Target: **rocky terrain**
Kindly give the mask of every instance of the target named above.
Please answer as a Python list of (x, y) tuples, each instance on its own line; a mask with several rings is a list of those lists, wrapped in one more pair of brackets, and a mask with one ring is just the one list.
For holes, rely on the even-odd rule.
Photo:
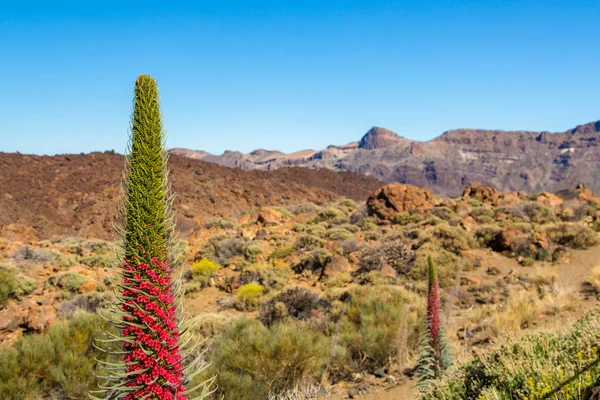
[(171, 153), (246, 170), (272, 170), (292, 166), (302, 166), (312, 168), (325, 168), (337, 171), (349, 171), (370, 176), (385, 182), (398, 182), (428, 188), (440, 195), (457, 196), (471, 183), (480, 183), (505, 191), (558, 191), (582, 183), (596, 191), (600, 191), (600, 177), (593, 172), (600, 167), (600, 151), (598, 145), (600, 126), (600, 121), (578, 126), (563, 133), (463, 129), (451, 130), (430, 141), (420, 142), (406, 139), (384, 128), (374, 127), (366, 133), (360, 141), (341, 146), (332, 146), (320, 151), (308, 150), (287, 154), (276, 151), (257, 150), (249, 154), (232, 151), (227, 151), (218, 157), (199, 150), (173, 149)]
[[(203, 377), (216, 375), (225, 399), (263, 399), (282, 382), (313, 382), (305, 387), (283, 386), (292, 392), (300, 390), (324, 398), (395, 398), (410, 394), (425, 306), (427, 257), (431, 255), (438, 266), (444, 303), (443, 320), (456, 355), (478, 354), (507, 333), (524, 330), (557, 329), (591, 308), (600, 294), (600, 237), (600, 197), (582, 184), (559, 192), (504, 192), (475, 183), (453, 198), (438, 196), (428, 189), (401, 184), (385, 185), (361, 176), (321, 171), (302, 173), (300, 169), (283, 169), (275, 172), (241, 171), (173, 156), (171, 168), (189, 179), (202, 179), (203, 195), (191, 190), (194, 183), (170, 174), (182, 200), (176, 206), (180, 218), (187, 211), (198, 213), (195, 226), (187, 231), (182, 246), (186, 311), (199, 318), (198, 332), (208, 338), (207, 353), (213, 364)], [(105, 228), (86, 228), (88, 219), (113, 218), (100, 212), (116, 203), (119, 191), (109, 183), (117, 178), (122, 157), (113, 153), (75, 156), (37, 157), (13, 155), (11, 179), (4, 179), (4, 205), (26, 200), (23, 183), (40, 190), (22, 207), (33, 215), (5, 226), (0, 237), (0, 348), (8, 350), (0, 353), (0, 397), (17, 398), (14, 393), (27, 393), (33, 398), (80, 398), (96, 383), (92, 377), (94, 353), (90, 344), (97, 326), (95, 309), (112, 294), (106, 276), (117, 260)], [(251, 200), (231, 198), (235, 213), (226, 213), (224, 182), (249, 189)], [(106, 175), (93, 181), (92, 167), (107, 171)], [(72, 379), (60, 380), (60, 376), (82, 376), (80, 385)], [(87, 360), (85, 365), (72, 365), (78, 359)], [(247, 176), (255, 177), (258, 182), (244, 182)], [(346, 179), (351, 190), (340, 188)], [(218, 201), (198, 200), (202, 195)], [(53, 218), (52, 206), (61, 212)], [(18, 208), (7, 208), (9, 217)], [(44, 186), (52, 196), (43, 197)]]
[[(120, 195), (120, 184), (125, 157), (113, 152), (74, 155), (43, 156), (0, 153), (0, 237), (12, 239), (48, 239), (58, 235), (69, 235), (107, 239), (113, 237)], [(303, 168), (284, 169), (271, 173), (264, 171), (243, 171), (174, 155), (170, 159), (171, 179), (174, 190), (177, 194), (174, 205), (176, 210), (178, 227), (184, 238), (204, 224), (209, 219), (237, 215), (249, 209), (269, 205), (283, 205), (307, 202), (323, 204), (342, 198), (365, 199), (376, 188), (383, 184), (378, 180), (352, 173), (336, 173), (329, 170), (311, 170)]]

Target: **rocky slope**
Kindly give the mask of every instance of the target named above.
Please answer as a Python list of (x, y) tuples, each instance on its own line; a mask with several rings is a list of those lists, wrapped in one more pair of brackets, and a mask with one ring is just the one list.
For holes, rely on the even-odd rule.
[(311, 168), (325, 168), (337, 171), (350, 171), (374, 177), (385, 182), (400, 182), (428, 188), (441, 195), (458, 196), (469, 183), (480, 183), (505, 191), (525, 190), (530, 191), (557, 191), (582, 183), (596, 191), (600, 191), (600, 175), (594, 173), (600, 166), (600, 152), (598, 145), (600, 126), (600, 121), (581, 125), (562, 133), (460, 129), (448, 131), (428, 142), (417, 142), (402, 137), (386, 129), (375, 127), (365, 134), (360, 141), (341, 146), (332, 146), (320, 151), (309, 150), (288, 154), (275, 151), (257, 150), (249, 154), (227, 151), (218, 157), (205, 152), (173, 148), (172, 153), (245, 170), (270, 170), (292, 166), (303, 166)]
[[(0, 236), (6, 238), (49, 238), (56, 235), (73, 235), (87, 237), (109, 238), (114, 236), (113, 225), (116, 221), (124, 156), (110, 152), (77, 155), (41, 156), (0, 153)], [(382, 183), (378, 180), (352, 173), (338, 173), (328, 170), (310, 170), (303, 168), (284, 169), (272, 172), (262, 171), (242, 171), (173, 155), (170, 159), (171, 179), (176, 196), (175, 201), (178, 226), (184, 236), (211, 218), (236, 215), (243, 210), (269, 205), (284, 205), (308, 202), (323, 204), (343, 198), (363, 200)]]

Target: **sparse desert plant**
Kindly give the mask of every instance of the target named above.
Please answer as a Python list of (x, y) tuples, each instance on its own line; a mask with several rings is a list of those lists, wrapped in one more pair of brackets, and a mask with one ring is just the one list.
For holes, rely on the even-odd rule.
[(358, 272), (363, 273), (369, 272), (375, 270), (380, 270), (386, 264), (391, 265), (399, 274), (405, 274), (411, 269), (415, 256), (409, 244), (401, 240), (389, 242), (375, 247), (367, 247), (362, 252)]
[(297, 386), (319, 381), (325, 366), (329, 350), (328, 339), (320, 333), (314, 332), (297, 323), (276, 324), (269, 328), (265, 327), (258, 321), (242, 318), (229, 327), (224, 333), (215, 339), (214, 349), (211, 355), (212, 363), (210, 371), (217, 375), (219, 390), (226, 400), (266, 400), (269, 395), (276, 396), (283, 394)]
[(420, 352), (416, 371), (419, 378), (418, 387), (427, 387), (435, 380), (440, 379), (445, 372), (450, 367), (452, 360), (448, 345), (446, 341), (444, 330), (440, 320), (440, 310), (439, 285), (435, 265), (431, 256), (428, 259), (429, 270), (426, 324), (420, 346)]
[(55, 260), (52, 252), (46, 249), (41, 248), (33, 247), (29, 245), (25, 245), (17, 248), (13, 251), (12, 259), (18, 262), (47, 263), (53, 263)]
[(297, 250), (312, 250), (323, 247), (325, 241), (314, 235), (309, 234), (305, 235), (299, 237), (295, 245)]
[(87, 397), (87, 392), (95, 387), (98, 382), (93, 373), (97, 368), (97, 359), (105, 360), (104, 355), (91, 344), (98, 331), (98, 327), (108, 326), (98, 315), (78, 311), (69, 321), (60, 321), (51, 325), (47, 333), (24, 335), (13, 345), (0, 351), (0, 399), (39, 399), (46, 398), (50, 392), (55, 398), (74, 399), (82, 399)]
[(340, 304), (341, 308), (338, 319), (330, 329), (334, 336), (333, 340), (334, 344), (328, 369), (333, 378), (348, 378), (354, 373), (367, 371), (372, 372), (376, 369), (386, 367), (399, 351), (396, 340), (399, 330), (404, 329), (407, 333), (406, 347), (409, 353), (416, 347), (420, 333), (419, 319), (419, 308), (423, 303), (419, 296), (396, 286), (378, 286), (376, 291), (366, 287), (354, 287), (343, 297), (344, 303)]
[(298, 224), (293, 225), (291, 229), (294, 232), (298, 232), (296, 233), (303, 232), (306, 230), (306, 226), (302, 224), (298, 223)]
[(423, 218), (422, 214), (405, 212), (401, 212), (396, 214), (395, 218), (395, 222), (400, 225), (404, 226), (412, 223), (416, 223), (421, 222)]
[(274, 265), (265, 263), (263, 264), (255, 264), (244, 267), (240, 275), (239, 280), (240, 284), (244, 284), (248, 283), (257, 282), (268, 290), (277, 290), (283, 288), (293, 274), (293, 272), (289, 266), (285, 265)]
[(221, 266), (213, 261), (206, 259), (201, 259), (192, 263), (190, 268), (191, 274), (193, 279), (203, 285), (206, 285), (213, 275), (220, 270)]
[[(105, 330), (106, 339), (98, 342), (109, 354), (122, 357), (120, 362), (112, 362), (104, 367), (101, 373), (104, 384), (96, 391), (90, 393), (90, 397), (98, 399), (120, 398), (130, 400), (144, 398), (186, 400), (198, 389), (202, 390), (195, 399), (203, 399), (208, 395), (205, 381), (193, 387), (187, 386), (194, 375), (201, 372), (203, 360), (196, 352), (199, 342), (193, 339), (189, 321), (183, 321), (179, 314), (181, 310), (181, 278), (173, 278), (173, 270), (178, 264), (178, 260), (169, 259), (175, 240), (172, 210), (172, 198), (167, 180), (167, 154), (164, 144), (164, 135), (156, 82), (149, 75), (140, 75), (135, 82), (134, 99), (131, 133), (123, 183), (122, 214), (124, 218), (123, 241), (123, 263), (118, 269), (115, 265), (115, 283), (121, 290), (115, 301), (101, 314), (114, 325), (116, 332)], [(108, 344), (118, 344), (118, 352), (107, 348)]]
[(350, 240), (350, 239), (354, 238), (354, 234), (351, 232), (345, 229), (341, 228), (332, 228), (326, 232), (326, 237), (330, 240), (337, 240), (341, 241)]
[(16, 268), (8, 267), (0, 267), (0, 307), (6, 304), (9, 298), (19, 298), (32, 292), (37, 286), (37, 282), (32, 278), (18, 273)]
[(328, 222), (333, 225), (338, 225), (348, 223), (349, 219), (345, 212), (337, 208), (333, 207), (329, 207), (318, 212), (318, 217), (320, 221)]
[(426, 243), (431, 242), (446, 250), (459, 255), (461, 251), (469, 249), (475, 246), (475, 242), (472, 236), (462, 228), (441, 224), (425, 230), (424, 234), (420, 236), (418, 246), (421, 246)]
[(293, 265), (292, 268), (296, 273), (302, 273), (305, 271), (318, 272), (322, 272), (326, 265), (331, 261), (332, 255), (328, 250), (322, 249), (318, 249), (305, 253), (300, 260), (300, 261)]
[(90, 279), (76, 272), (67, 272), (60, 275), (56, 280), (56, 285), (64, 290), (71, 292), (78, 292), (81, 286), (85, 283), (90, 281)]
[[(508, 336), (474, 358), (467, 359), (451, 368), (446, 376), (418, 395), (421, 400), (445, 399), (449, 400), (472, 399), (523, 399), (540, 400), (545, 399), (570, 400), (579, 400), (590, 399), (590, 394), (600, 378), (600, 367), (598, 349), (600, 338), (600, 310), (596, 308), (578, 321), (565, 332), (554, 333), (544, 332), (526, 333)], [(487, 397), (490, 393), (497, 397)]]
[(244, 253), (246, 260), (247, 260), (251, 263), (255, 263), (257, 260), (258, 255), (262, 254), (263, 252), (262, 248), (259, 245), (255, 244), (249, 244), (246, 248)]
[(265, 291), (264, 287), (256, 282), (252, 282), (243, 285), (239, 287), (236, 293), (235, 298), (235, 307), (240, 310), (245, 311), (251, 311), (255, 309), (260, 305), (260, 301)]
[(225, 229), (231, 229), (235, 226), (233, 222), (229, 219), (225, 218), (216, 218), (210, 220), (205, 223), (205, 228), (210, 229), (216, 228)]
[(280, 260), (284, 259), (288, 257), (294, 253), (296, 249), (294, 246), (288, 246), (286, 247), (280, 247), (272, 251), (268, 258), (270, 260)]
[(306, 320), (310, 318), (313, 310), (319, 307), (324, 307), (326, 304), (317, 293), (308, 289), (300, 287), (295, 287), (282, 292), (261, 305), (259, 320), (266, 326), (270, 326), (288, 316), (296, 320)]
[(587, 225), (580, 223), (573, 223), (563, 222), (547, 227), (545, 231), (549, 238), (558, 244), (577, 249), (585, 249), (595, 245), (598, 241), (598, 234), (591, 229)]

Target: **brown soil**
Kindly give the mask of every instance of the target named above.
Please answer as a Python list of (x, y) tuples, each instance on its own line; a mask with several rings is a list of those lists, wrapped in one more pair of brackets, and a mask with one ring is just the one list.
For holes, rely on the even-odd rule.
[[(62, 235), (110, 239), (113, 235), (120, 195), (120, 183), (124, 160), (124, 156), (111, 152), (74, 155), (42, 156), (0, 153), (0, 235), (9, 239), (30, 240)], [(338, 173), (328, 170), (313, 170), (302, 168), (285, 168), (275, 171), (244, 171), (177, 156), (170, 156), (171, 181), (176, 195), (175, 204), (178, 220), (178, 227), (184, 238), (208, 218), (238, 214), (243, 210), (269, 205), (285, 205), (309, 202), (317, 204), (326, 204), (344, 197), (364, 201), (372, 191), (383, 184), (378, 180), (349, 172)]]

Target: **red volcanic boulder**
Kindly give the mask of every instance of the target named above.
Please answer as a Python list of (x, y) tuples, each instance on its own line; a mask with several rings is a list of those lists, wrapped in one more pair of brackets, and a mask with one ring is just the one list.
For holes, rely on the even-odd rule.
[(483, 184), (474, 183), (465, 188), (462, 195), (463, 198), (477, 198), (483, 203), (490, 203), (496, 205), (501, 194), (499, 191), (494, 188), (484, 186)]
[(439, 200), (430, 190), (413, 186), (396, 183), (393, 183), (382, 187), (375, 191), (368, 199), (367, 204), (369, 214), (374, 215), (386, 220), (394, 220), (398, 212), (422, 212), (433, 208)]

